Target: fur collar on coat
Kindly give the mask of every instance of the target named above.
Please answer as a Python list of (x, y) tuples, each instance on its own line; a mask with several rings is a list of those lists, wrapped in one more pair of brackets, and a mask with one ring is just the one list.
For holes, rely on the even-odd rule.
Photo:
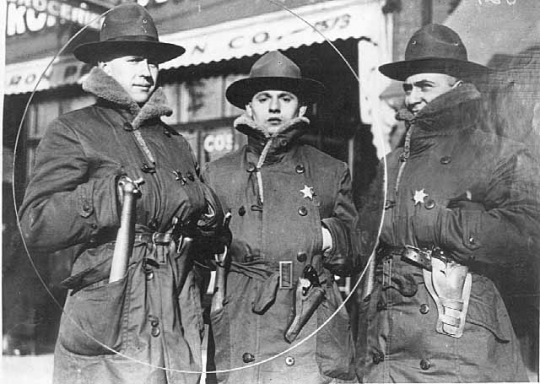
[(131, 123), (134, 129), (139, 128), (144, 122), (164, 116), (170, 116), (173, 112), (167, 105), (167, 100), (162, 88), (156, 88), (147, 102), (141, 107), (134, 101), (117, 81), (98, 67), (94, 67), (82, 84), (84, 90), (111, 104), (116, 108), (128, 111), (131, 115), (133, 119)]
[(474, 124), (477, 118), (478, 106), (480, 98), (480, 94), (474, 85), (465, 83), (441, 95), (430, 102), (416, 115), (412, 114), (409, 110), (405, 109), (398, 111), (396, 118), (404, 121), (409, 125), (413, 125), (418, 126), (423, 131), (440, 134), (446, 134), (450, 133), (454, 130), (469, 127)]
[(309, 128), (309, 119), (303, 116), (297, 117), (282, 125), (277, 132), (270, 134), (267, 130), (260, 126), (250, 117), (246, 114), (243, 114), (234, 121), (234, 128), (248, 136), (248, 149), (253, 152), (259, 155), (259, 168), (265, 163), (272, 163), (279, 160), (283, 154), (290, 150), (298, 138), (304, 134)]

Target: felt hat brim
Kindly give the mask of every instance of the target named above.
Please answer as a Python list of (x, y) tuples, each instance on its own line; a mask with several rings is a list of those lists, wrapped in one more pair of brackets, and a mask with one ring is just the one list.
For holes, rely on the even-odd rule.
[(463, 60), (448, 58), (421, 58), (423, 59), (408, 60), (386, 64), (379, 67), (379, 71), (386, 76), (392, 79), (400, 81), (404, 81), (410, 76), (421, 73), (437, 73), (446, 74), (461, 79), (473, 78), (491, 73), (489, 68), (473, 62)]
[(312, 103), (320, 100), (326, 89), (323, 84), (315, 80), (307, 78), (277, 77), (267, 77), (255, 77), (242, 79), (233, 83), (227, 88), (226, 97), (229, 102), (240, 109), (244, 109), (251, 101), (254, 95), (265, 90), (284, 90), (292, 93), (305, 103)]
[(140, 52), (155, 60), (158, 63), (166, 62), (182, 55), (186, 51), (183, 47), (173, 44), (165, 43), (157, 41), (139, 40), (110, 40), (106, 41), (86, 43), (79, 46), (73, 52), (77, 59), (87, 63), (94, 64), (105, 55), (119, 51)]

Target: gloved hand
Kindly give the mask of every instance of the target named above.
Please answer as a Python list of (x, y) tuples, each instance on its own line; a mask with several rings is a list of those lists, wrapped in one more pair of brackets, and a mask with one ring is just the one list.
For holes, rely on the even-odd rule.
[(224, 213), (220, 202), (217, 196), (211, 188), (204, 184), (202, 186), (204, 193), (207, 209), (199, 218), (196, 225), (195, 232), (196, 239), (199, 249), (212, 255), (222, 253), (226, 247), (230, 246), (232, 239), (232, 234), (228, 226), (228, 222), (230, 219), (230, 215), (226, 217)]

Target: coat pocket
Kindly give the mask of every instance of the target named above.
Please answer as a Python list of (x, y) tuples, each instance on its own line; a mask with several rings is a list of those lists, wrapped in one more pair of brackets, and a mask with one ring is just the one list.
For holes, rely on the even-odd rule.
[(484, 276), (473, 275), (473, 283), (466, 322), (480, 326), (490, 331), (500, 342), (509, 342), (513, 337), (513, 332), (510, 319), (503, 301), (493, 282)]
[(122, 349), (122, 332), (124, 319), (123, 315), (126, 298), (127, 277), (113, 283), (81, 290), (74, 295), (68, 296), (59, 332), (58, 340), (66, 350), (79, 355), (91, 356), (113, 354)]
[(344, 306), (338, 311), (337, 309), (342, 302), (340, 294), (336, 284), (333, 284), (326, 296), (328, 298), (322, 302), (317, 311), (318, 321), (319, 326), (321, 325), (335, 313), (334, 317), (317, 333), (316, 358), (322, 373), (327, 376), (344, 380), (351, 380), (355, 378), (355, 349), (352, 336), (350, 322), (348, 314)]

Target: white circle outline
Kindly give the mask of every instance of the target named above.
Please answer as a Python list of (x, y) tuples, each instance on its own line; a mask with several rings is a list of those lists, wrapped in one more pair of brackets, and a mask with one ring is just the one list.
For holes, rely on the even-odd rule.
[[(314, 336), (336, 316), (338, 312), (342, 310), (345, 305), (356, 291), (360, 283), (364, 278), (368, 268), (373, 268), (375, 260), (375, 252), (378, 242), (376, 241), (370, 256), (355, 285), (351, 288), (350, 292), (334, 312), (327, 320), (311, 333), (304, 338), (287, 349), (271, 357), (256, 363), (240, 367), (236, 367), (224, 370), (204, 371), (187, 371), (161, 367), (127, 356), (111, 348), (97, 340), (78, 325), (64, 309), (64, 308), (56, 299), (39, 273), (28, 249), (24, 236), (21, 236), (23, 245), (31, 264), (41, 283), (56, 304), (61, 310), (78, 328), (90, 338), (112, 352), (127, 359), (149, 367), (178, 373), (199, 374), (225, 373), (254, 367), (266, 363), (287, 353), (299, 346)], [(57, 58), (73, 40), (86, 30), (91, 24), (101, 19), (112, 10), (110, 9), (99, 16), (93, 19), (70, 38), (59, 50), (53, 57), (39, 78), (28, 100), (19, 125), (14, 146), (12, 181), (12, 185), (13, 201), (16, 213), (17, 227), (22, 235), (22, 232), (16, 200), (15, 181), (15, 169), (17, 153), (22, 130), (28, 110), (39, 85), (45, 74)], [(350, 64), (332, 42), (328, 39), (309, 22), (284, 5), (272, 0), (265, 0), (280, 7), (284, 10), (296, 17), (311, 28), (325, 40), (345, 63), (359, 84), (360, 79)], [(383, 201), (385, 201), (387, 196), (387, 167), (386, 156), (383, 156)], [(382, 231), (385, 211), (383, 207), (380, 217), (379, 227), (377, 233), (377, 240), (378, 240)], [(386, 147), (381, 135), (379, 135), (380, 143), (382, 148)]]

